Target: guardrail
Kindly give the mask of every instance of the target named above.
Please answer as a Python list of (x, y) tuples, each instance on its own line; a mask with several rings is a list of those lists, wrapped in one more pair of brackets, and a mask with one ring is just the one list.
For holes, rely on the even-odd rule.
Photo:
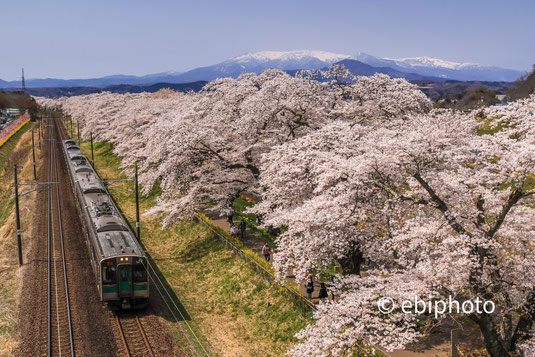
[(24, 114), (9, 125), (0, 131), (0, 147), (1, 147), (14, 135), (23, 127), (29, 122), (31, 118), (28, 114)]
[(255, 253), (251, 251), (251, 253), (245, 251), (238, 245), (242, 245), (241, 242), (236, 241), (224, 230), (216, 226), (205, 216), (197, 212), (193, 212), (194, 215), (202, 225), (212, 231), (228, 249), (233, 250), (234, 254), (237, 255), (246, 262), (253, 265), (254, 269), (260, 274), (261, 274), (263, 279), (268, 281), (270, 285), (273, 284), (279, 285), (284, 291), (284, 295), (291, 298), (294, 303), (299, 304), (303, 313), (310, 312), (312, 319), (314, 316), (314, 311), (318, 309), (311, 300), (303, 295), (300, 291), (292, 286), (287, 282), (276, 279), (274, 273), (262, 265), (270, 263), (262, 261), (260, 257)]

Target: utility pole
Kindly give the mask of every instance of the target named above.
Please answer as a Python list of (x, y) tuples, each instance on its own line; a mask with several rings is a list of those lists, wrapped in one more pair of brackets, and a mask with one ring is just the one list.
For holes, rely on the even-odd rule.
[(33, 166), (34, 180), (37, 180), (36, 173), (36, 165), (35, 152), (34, 135), (34, 131), (32, 128), (32, 150), (33, 162)]
[(95, 166), (94, 161), (93, 144), (93, 136), (91, 131), (90, 135), (91, 149), (91, 155), (92, 161), (91, 159), (93, 168), (94, 170)]
[(41, 129), (43, 120), (42, 116), (39, 120), (39, 140), (38, 138), (39, 145), (39, 149), (41, 149)]
[(139, 197), (138, 176), (138, 165), (136, 161), (135, 170), (135, 190), (136, 210), (136, 224), (137, 238), (139, 242), (141, 242), (140, 237), (140, 227), (139, 206)]
[(79, 122), (77, 122), (77, 129), (78, 143), (80, 146), (81, 141), (80, 134)]
[(20, 267), (23, 263), (22, 256), (22, 251), (21, 232), (20, 223), (19, 204), (18, 189), (17, 170), (18, 166), (14, 164), (14, 172), (15, 190), (15, 194), (16, 216), (16, 222), (17, 236), (18, 252), (19, 265)]
[(25, 84), (24, 72), (24, 68), (22, 68), (22, 91), (24, 92), (26, 91)]
[(72, 138), (74, 136), (73, 133), (73, 126), (72, 117), (70, 117), (70, 137)]

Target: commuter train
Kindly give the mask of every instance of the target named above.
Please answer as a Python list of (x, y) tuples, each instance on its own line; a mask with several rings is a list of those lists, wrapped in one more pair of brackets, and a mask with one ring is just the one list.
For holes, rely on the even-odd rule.
[(148, 305), (149, 289), (147, 266), (147, 257), (110, 195), (106, 186), (102, 181), (75, 141), (70, 139), (63, 141), (63, 149), (79, 211), (84, 227), (84, 235), (89, 250), (91, 264), (96, 278), (98, 291), (102, 302), (106, 303), (113, 309), (128, 309), (143, 308)]

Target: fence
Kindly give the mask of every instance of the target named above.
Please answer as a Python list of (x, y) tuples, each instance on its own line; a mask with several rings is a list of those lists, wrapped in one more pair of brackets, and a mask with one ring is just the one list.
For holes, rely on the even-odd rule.
[[(261, 265), (268, 264), (262, 260), (254, 252), (248, 253), (241, 249), (237, 244), (232, 242), (232, 238), (227, 232), (212, 224), (209, 218), (197, 212), (193, 212), (194, 215), (202, 225), (212, 231), (218, 237), (225, 247), (233, 251), (235, 255), (239, 255), (245, 262), (252, 264), (258, 273), (261, 274), (263, 279), (268, 280), (269, 284), (278, 284), (284, 291), (285, 296), (291, 296), (293, 302), (299, 304), (304, 313), (310, 311), (312, 319), (314, 316), (314, 311), (317, 309), (311, 300), (301, 294), (301, 292), (286, 282), (276, 280), (274, 274)], [(357, 356), (376, 356), (391, 357), (388, 353), (378, 346), (366, 347), (357, 344), (355, 347), (357, 352)], [(376, 352), (370, 352), (374, 350), (375, 348)]]
[(193, 213), (202, 225), (210, 230), (218, 237), (225, 247), (233, 251), (235, 255), (237, 255), (246, 262), (253, 265), (254, 269), (261, 275), (263, 279), (268, 281), (270, 285), (275, 284), (279, 285), (284, 292), (284, 296), (291, 297), (293, 302), (299, 305), (304, 313), (310, 312), (312, 319), (315, 310), (317, 309), (311, 300), (304, 296), (302, 294), (298, 289), (291, 286), (288, 282), (284, 282), (276, 279), (273, 273), (267, 268), (262, 265), (267, 263), (263, 261), (253, 252), (249, 253), (240, 248), (232, 239), (229, 234), (218, 227), (214, 226), (209, 219), (205, 216), (196, 212)]
[(6, 127), (0, 131), (0, 147), (1, 147), (15, 134), (25, 125), (31, 120), (30, 116), (26, 113), (11, 123)]

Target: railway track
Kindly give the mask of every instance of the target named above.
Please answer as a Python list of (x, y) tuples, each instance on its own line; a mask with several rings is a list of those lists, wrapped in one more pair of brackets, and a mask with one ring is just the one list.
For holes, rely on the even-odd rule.
[(115, 317), (116, 322), (121, 338), (125, 352), (127, 356), (148, 356), (153, 357), (155, 356), (142, 325), (141, 321), (137, 315), (120, 315), (116, 314)]
[(47, 208), (48, 230), (47, 234), (48, 272), (48, 356), (75, 356), (75, 349), (72, 324), (66, 261), (65, 254), (60, 194), (56, 150), (55, 146), (60, 135), (56, 131), (55, 121), (48, 124), (49, 155), (48, 166), (48, 177), (49, 187), (47, 195)]

